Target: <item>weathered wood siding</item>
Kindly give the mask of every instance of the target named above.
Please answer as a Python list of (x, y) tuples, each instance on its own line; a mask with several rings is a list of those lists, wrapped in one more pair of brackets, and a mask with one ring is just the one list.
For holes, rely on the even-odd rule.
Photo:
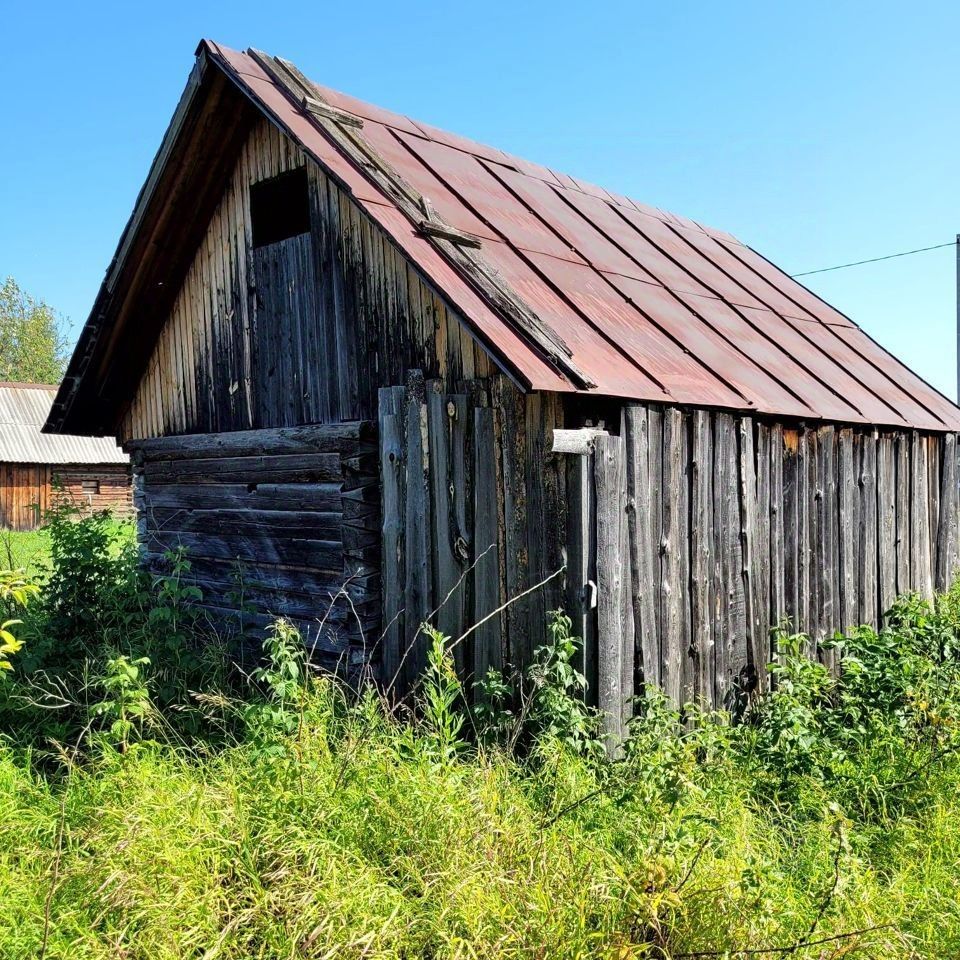
[(0, 529), (17, 531), (34, 529), (38, 526), (43, 514), (49, 506), (51, 490), (49, 465), (5, 463), (0, 465)]
[[(810, 636), (818, 647), (810, 652), (832, 665), (833, 653), (818, 646), (826, 638), (861, 624), (879, 625), (896, 596), (911, 591), (928, 598), (949, 586), (960, 571), (958, 552), (958, 485), (956, 436), (824, 426), (792, 426), (717, 412), (629, 404), (624, 409), (619, 437), (601, 437), (587, 458), (595, 489), (598, 647), (597, 681), (602, 695), (616, 704), (633, 695), (644, 681), (657, 682), (674, 702), (700, 701), (730, 707), (769, 683), (766, 667), (773, 655), (772, 632), (782, 621)], [(632, 604), (622, 602), (621, 583), (632, 582)], [(633, 680), (622, 667), (626, 656), (636, 656)], [(616, 519), (623, 516), (630, 535), (625, 539)]]
[[(376, 418), (377, 387), (404, 381), (408, 370), (416, 368), (450, 383), (489, 375), (493, 370), (488, 356), (467, 331), (459, 317), (420, 276), (382, 232), (293, 142), (263, 119), (254, 126), (179, 293), (120, 429), (122, 440), (188, 433), (225, 431)], [(249, 196), (251, 184), (305, 165), (310, 185), (311, 232), (253, 249)]]
[(130, 516), (133, 511), (131, 472), (128, 465), (71, 465), (50, 467), (52, 474), (53, 496), (62, 495), (83, 514), (108, 510), (118, 516)]
[(240, 632), (259, 631), (278, 615), (295, 621), (320, 660), (352, 664), (366, 659), (365, 645), (375, 643), (379, 622), (379, 488), (373, 430), (367, 423), (336, 424), (140, 440), (131, 444), (139, 520), (139, 539), (147, 567), (160, 573), (170, 570), (170, 552), (184, 548), (191, 567), (182, 580), (201, 589), (200, 607), (214, 619), (235, 626)]
[[(553, 429), (562, 424), (563, 408), (557, 395), (521, 394), (504, 378), (466, 383), (456, 392), (448, 392), (439, 380), (427, 380), (415, 372), (405, 386), (380, 390), (380, 454), (383, 489), (383, 606), (382, 677), (388, 686), (408, 691), (424, 667), (427, 643), (419, 625), (427, 620), (453, 639), (456, 661), (466, 676), (484, 676), (490, 667), (523, 666), (544, 637), (548, 610), (562, 606), (566, 506), (565, 457), (552, 452)], [(458, 640), (474, 624), (478, 629)], [(543, 586), (521, 596), (543, 580)]]
[(0, 465), (0, 530), (29, 530), (37, 528), (41, 523), (45, 514), (58, 499), (63, 499), (83, 514), (107, 510), (122, 516), (128, 516), (133, 510), (129, 467), (122, 465), (59, 465), (7, 463)]

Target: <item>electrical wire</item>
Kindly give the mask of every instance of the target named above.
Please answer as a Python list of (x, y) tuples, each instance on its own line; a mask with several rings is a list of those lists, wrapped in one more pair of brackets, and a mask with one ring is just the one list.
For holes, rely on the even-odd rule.
[(829, 267), (792, 274), (794, 278), (842, 269), (906, 256), (943, 248), (960, 244), (960, 236), (957, 240), (898, 253)]

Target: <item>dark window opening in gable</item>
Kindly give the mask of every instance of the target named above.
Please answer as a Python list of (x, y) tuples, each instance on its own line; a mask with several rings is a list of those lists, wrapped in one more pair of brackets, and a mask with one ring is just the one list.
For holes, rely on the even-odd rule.
[(302, 167), (253, 184), (250, 189), (250, 207), (253, 247), (257, 248), (309, 232), (310, 228), (309, 195), (306, 167)]

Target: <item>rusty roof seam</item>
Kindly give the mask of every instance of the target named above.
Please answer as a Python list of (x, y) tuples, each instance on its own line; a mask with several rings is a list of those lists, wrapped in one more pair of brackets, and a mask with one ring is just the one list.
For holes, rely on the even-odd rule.
[[(725, 304), (748, 325), (780, 351), (789, 362), (803, 369), (859, 416), (863, 416), (860, 410), (851, 402), (821, 378), (801, 364), (799, 360), (787, 351), (784, 346), (755, 324), (737, 308), (738, 306), (728, 300), (711, 287), (706, 279), (694, 276), (692, 272), (658, 244), (655, 239), (644, 234), (632, 220), (623, 216), (619, 210), (614, 209), (615, 214), (621, 218), (627, 226), (639, 235), (663, 256), (698, 283), (715, 295), (718, 301)], [(794, 396), (806, 407), (815, 410), (810, 401), (795, 393), (790, 387), (778, 380), (781, 386)], [(690, 245), (693, 252), (707, 262), (711, 262), (701, 251)], [(782, 319), (778, 313), (765, 304), (764, 310), (774, 316)], [(675, 297), (679, 292), (665, 286)], [(745, 356), (741, 347), (736, 348)], [(753, 297), (757, 303), (762, 302)], [(689, 294), (695, 297), (699, 294)], [(689, 243), (684, 237), (684, 242)]]
[[(860, 357), (881, 376), (885, 378), (899, 393), (903, 395), (907, 402), (915, 403), (923, 409), (940, 423), (945, 424), (944, 420), (919, 397), (908, 392), (902, 384), (881, 368), (868, 357), (861, 353)], [(832, 336), (849, 348), (848, 344), (839, 336), (834, 328), (842, 325), (828, 323), (806, 311), (811, 319), (807, 322), (818, 323), (827, 329)], [(765, 280), (760, 274), (735, 251), (731, 250), (731, 254), (758, 277)], [(780, 291), (800, 308), (805, 309), (796, 300), (781, 289)], [(859, 331), (863, 332), (861, 328), (851, 320), (850, 324)], [(753, 251), (758, 256), (770, 263), (765, 257)], [(834, 309), (830, 304), (826, 304), (830, 309)], [(806, 317), (802, 320), (807, 321)]]
[[(586, 266), (590, 269), (620, 298), (631, 306), (641, 316), (660, 331), (662, 335), (672, 342), (684, 353), (697, 363), (718, 382), (736, 394), (751, 408), (757, 405), (743, 393), (739, 386), (731, 382), (716, 371), (701, 357), (693, 352), (652, 317), (650, 313), (641, 308), (606, 278), (591, 262), (584, 254), (577, 250), (578, 255), (582, 258)], [(541, 216), (507, 183), (493, 171), (489, 172), (535, 219), (564, 243), (570, 242), (560, 234), (551, 223)], [(555, 284), (542, 274), (535, 264), (527, 260), (529, 266), (595, 330), (602, 333), (596, 323)], [(637, 359), (615, 340), (615, 345), (637, 366)], [(588, 225), (602, 233), (594, 224)], [(479, 158), (478, 163), (484, 164), (483, 160)]]
[[(801, 329), (797, 328), (795, 324), (802, 321), (776, 310), (758, 292), (754, 295), (770, 312), (779, 317), (817, 351), (837, 368), (841, 376), (854, 380), (860, 388), (866, 391), (885, 407), (901, 422), (906, 422), (904, 418), (892, 403), (881, 396), (872, 388), (838, 362), (836, 358), (830, 353), (816, 340), (810, 337)], [(718, 270), (739, 287), (749, 293), (741, 281), (703, 251), (696, 250)], [(818, 376), (817, 379), (859, 413), (865, 419), (870, 419), (857, 405), (834, 389), (830, 384)], [(758, 279), (775, 291), (780, 292), (765, 278), (751, 270)], [(732, 249), (729, 253), (745, 267), (750, 268)], [(673, 230), (674, 234), (680, 237), (679, 231)], [(819, 324), (826, 329), (828, 324)], [(681, 237), (688, 244), (687, 238)]]

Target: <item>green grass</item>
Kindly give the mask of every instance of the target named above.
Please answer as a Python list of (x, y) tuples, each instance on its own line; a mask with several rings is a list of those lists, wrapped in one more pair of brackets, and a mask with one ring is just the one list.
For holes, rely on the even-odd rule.
[(25, 569), (31, 577), (40, 577), (49, 569), (50, 555), (50, 539), (48, 531), (42, 528), (34, 531), (0, 531), (0, 568), (9, 569)]
[[(348, 712), (331, 686), (321, 683), (308, 699), (302, 730), (276, 755), (245, 744), (206, 759), (167, 746), (143, 745), (122, 756), (108, 749), (97, 761), (74, 768), (64, 783), (44, 780), (16, 750), (0, 750), (0, 900), (4, 905), (0, 956), (35, 957), (46, 935), (48, 958), (298, 957), (680, 957), (696, 951), (788, 946), (802, 941), (826, 901), (812, 941), (869, 927), (877, 930), (834, 943), (856, 957), (960, 956), (960, 776), (955, 768), (939, 775), (928, 799), (910, 814), (868, 828), (846, 823), (826, 798), (807, 797), (804, 818), (785, 822), (783, 809), (759, 802), (750, 780), (735, 762), (716, 757), (706, 764), (682, 750), (670, 763), (679, 780), (673, 788), (628, 790), (562, 749), (549, 749), (535, 769), (496, 751), (438, 764), (428, 736), (385, 721), (378, 708)], [(797, 950), (801, 957), (841, 956), (819, 944)], [(832, 897), (836, 856), (841, 878)]]
[[(576, 698), (580, 682), (571, 666), (574, 647), (559, 618), (518, 691), (519, 700), (467, 711), (442, 638), (436, 638), (415, 710), (390, 708), (371, 689), (360, 695), (329, 676), (305, 680), (301, 648), (288, 627), (277, 627), (265, 642), (266, 665), (250, 679), (230, 679), (208, 651), (198, 656), (201, 627), (189, 618), (176, 577), (184, 558), (174, 558), (170, 578), (146, 586), (133, 572), (127, 532), (92, 524), (51, 528), (60, 558), (22, 626), (26, 640), (0, 698), (0, 957), (84, 960), (292, 960), (296, 958), (650, 958), (786, 956), (815, 960), (960, 957), (960, 587), (930, 606), (910, 597), (897, 604), (884, 631), (863, 628), (836, 642), (843, 670), (838, 678), (802, 655), (805, 638), (781, 636), (775, 692), (754, 700), (742, 722), (689, 708), (683, 716), (652, 693), (641, 704), (621, 756), (606, 759), (594, 719)], [(487, 692), (506, 688), (494, 677)]]

